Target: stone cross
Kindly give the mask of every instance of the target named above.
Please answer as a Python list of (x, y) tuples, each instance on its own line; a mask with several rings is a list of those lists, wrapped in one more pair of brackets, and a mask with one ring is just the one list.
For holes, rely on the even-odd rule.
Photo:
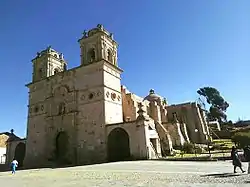
[(83, 37), (87, 37), (87, 31), (85, 29), (82, 34), (83, 34)]

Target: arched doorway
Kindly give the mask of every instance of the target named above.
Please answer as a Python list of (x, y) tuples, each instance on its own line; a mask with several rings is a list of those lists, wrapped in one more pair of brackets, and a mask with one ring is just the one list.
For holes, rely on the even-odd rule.
[(109, 133), (108, 138), (108, 161), (120, 161), (129, 160), (130, 158), (130, 151), (129, 140), (129, 136), (127, 132), (124, 129), (120, 128), (115, 128)]
[(18, 162), (18, 167), (22, 167), (23, 166), (23, 162), (25, 157), (26, 146), (25, 143), (21, 142), (16, 146), (15, 151), (15, 153), (14, 160), (15, 158)]
[(67, 156), (68, 148), (69, 150), (69, 145), (68, 136), (66, 132), (59, 132), (56, 137), (56, 160), (60, 165), (63, 164), (61, 165), (66, 164), (68, 164)]

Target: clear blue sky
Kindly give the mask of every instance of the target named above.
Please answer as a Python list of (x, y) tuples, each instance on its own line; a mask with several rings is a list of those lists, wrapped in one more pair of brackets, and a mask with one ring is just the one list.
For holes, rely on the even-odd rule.
[(105, 28), (114, 33), (115, 38), (119, 44), (119, 65), (124, 70), (122, 83), (126, 85), (130, 90), (140, 96), (146, 96), (150, 88), (154, 88), (157, 93), (167, 98), (170, 104), (196, 100), (198, 97), (195, 90), (203, 86), (212, 86), (218, 89), (224, 97), (230, 104), (227, 114), (229, 119), (236, 120), (240, 117), (244, 119), (250, 119), (249, 85), (250, 79), (249, 69), (250, 65), (250, 0), (234, 0), (220, 1), (216, 0), (202, 1), (182, 1), (176, 0), (172, 1), (164, 0), (151, 1), (139, 0), (71, 0), (44, 0), (40, 1), (32, 0), (0, 0), (0, 52), (1, 72), (0, 77), (2, 81), (0, 96), (1, 101), (0, 112), (0, 131), (8, 131), (13, 127), (17, 134), (22, 136), (26, 135), (28, 95), (28, 90), (24, 85), (31, 81), (32, 67), (31, 59), (35, 56), (37, 52), (51, 45), (57, 50), (64, 53), (70, 67), (74, 67), (80, 65), (79, 46), (77, 42), (84, 29), (94, 28), (99, 23), (103, 24)]

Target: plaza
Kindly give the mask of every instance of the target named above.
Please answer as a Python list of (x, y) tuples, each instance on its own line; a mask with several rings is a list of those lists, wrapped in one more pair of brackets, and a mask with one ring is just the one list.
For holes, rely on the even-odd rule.
[[(12, 187), (17, 186), (22, 187), (26, 186), (47, 187), (64, 187), (68, 186), (75, 187), (73, 186), (90, 187), (103, 187), (112, 186), (116, 187), (129, 186), (153, 186), (157, 187), (170, 186), (186, 186), (229, 186), (242, 186), (240, 187), (249, 186), (250, 182), (250, 175), (238, 173), (233, 175), (231, 161), (207, 162), (162, 161), (131, 161), (127, 162), (117, 162), (101, 164), (73, 167), (53, 169), (49, 168), (18, 171), (14, 176), (9, 172), (0, 172), (0, 182), (1, 186), (8, 186)], [(243, 163), (244, 170), (248, 164)]]

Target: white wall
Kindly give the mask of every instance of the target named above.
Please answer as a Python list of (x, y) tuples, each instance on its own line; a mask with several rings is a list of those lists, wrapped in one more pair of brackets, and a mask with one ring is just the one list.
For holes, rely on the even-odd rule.
[(5, 159), (6, 159), (4, 155), (5, 153), (6, 155), (6, 148), (4, 148), (0, 147), (0, 164), (4, 164), (5, 163)]

